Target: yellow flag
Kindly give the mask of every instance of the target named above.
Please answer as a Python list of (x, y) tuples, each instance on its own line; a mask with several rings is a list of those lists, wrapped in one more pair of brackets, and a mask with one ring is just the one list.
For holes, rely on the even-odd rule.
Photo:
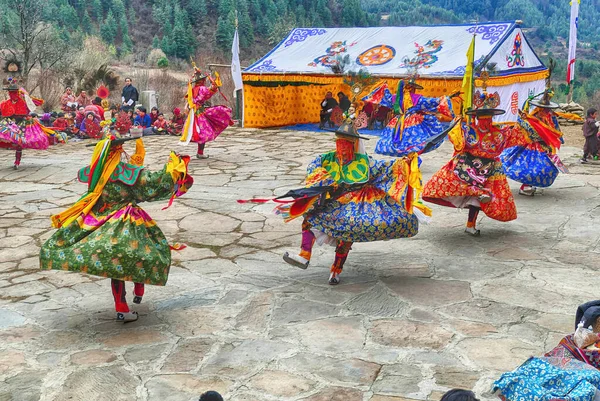
[(463, 116), (468, 109), (472, 107), (473, 93), (473, 77), (474, 73), (473, 68), (475, 52), (475, 36), (473, 36), (472, 40), (467, 53), (467, 63), (465, 73), (463, 79), (462, 87), (461, 91), (463, 94), (464, 99), (463, 106)]

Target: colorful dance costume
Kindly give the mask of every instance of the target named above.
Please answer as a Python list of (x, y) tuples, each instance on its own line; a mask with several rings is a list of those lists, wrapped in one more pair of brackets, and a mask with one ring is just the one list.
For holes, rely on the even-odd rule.
[(90, 165), (81, 169), (78, 175), (79, 180), (88, 185), (88, 192), (69, 209), (52, 217), (53, 226), (59, 229), (43, 245), (40, 252), (40, 269), (67, 270), (111, 278), (118, 321), (137, 320), (137, 314), (130, 311), (125, 298), (125, 280), (136, 283), (134, 291), (136, 303), (140, 303), (145, 284), (164, 286), (167, 282), (171, 259), (171, 249), (163, 233), (149, 215), (138, 206), (138, 202), (171, 199), (169, 206), (174, 198), (183, 195), (191, 186), (194, 180), (187, 174), (188, 156), (180, 156), (172, 152), (169, 161), (161, 171), (151, 172), (143, 167), (144, 150), (142, 139), (137, 140), (135, 153), (128, 163), (122, 161), (124, 139), (112, 139), (100, 140), (95, 148)]
[(36, 103), (30, 98), (25, 90), (19, 88), (15, 81), (11, 79), (7, 82), (7, 86), (3, 89), (8, 91), (9, 99), (0, 103), (0, 148), (13, 149), (16, 151), (14, 166), (16, 170), (20, 165), (23, 149), (38, 149), (43, 150), (48, 148), (49, 144), (49, 135), (54, 135), (53, 131), (43, 126), (35, 116), (30, 114), (40, 102), (36, 99)]
[(418, 156), (414, 153), (408, 157), (391, 161), (374, 160), (359, 150), (359, 136), (355, 128), (346, 121), (336, 132), (336, 150), (319, 156), (308, 166), (305, 188), (288, 193), (282, 197), (295, 197), (295, 201), (278, 207), (278, 212), (283, 214), (286, 222), (303, 215), (301, 251), (299, 255), (284, 253), (284, 260), (293, 265), (304, 269), (308, 267), (314, 242), (336, 245), (336, 256), (330, 272), (329, 284), (334, 285), (339, 283), (344, 264), (353, 243), (412, 237), (418, 233), (417, 209), (421, 209), (421, 215), (425, 214), (430, 215), (430, 210), (418, 202), (421, 185), (421, 179)]
[(466, 113), (474, 117), (474, 121), (469, 124), (462, 123), (456, 126), (449, 135), (455, 149), (452, 159), (436, 173), (432, 177), (426, 184), (423, 193), (423, 200), (445, 206), (460, 208), (469, 207), (469, 215), (466, 232), (476, 237), (481, 232), (474, 227), (480, 209), (489, 217), (499, 221), (510, 221), (516, 219), (517, 215), (516, 207), (499, 156), (505, 149), (520, 145), (525, 146), (531, 142), (524, 131), (517, 126), (497, 126), (492, 123), (492, 116), (503, 114), (504, 110), (494, 108), (499, 104), (499, 94), (488, 95), (485, 89), (483, 94), (476, 92), (474, 102), (477, 108)]
[[(180, 141), (184, 146), (195, 141), (198, 145), (197, 158), (202, 159), (209, 158), (204, 153), (205, 143), (215, 139), (229, 126), (233, 126), (232, 113), (232, 109), (222, 105), (210, 107), (206, 107), (205, 104), (213, 96), (217, 93), (221, 84), (218, 75), (215, 80), (201, 72), (202, 71), (194, 66), (194, 75), (188, 84), (187, 99), (190, 111), (184, 125)], [(208, 77), (211, 82), (209, 87), (206, 86), (206, 81)]]
[[(432, 138), (437, 136), (445, 130), (437, 116), (441, 115), (450, 118), (454, 117), (450, 95), (437, 98), (429, 98), (416, 94), (415, 90), (423, 88), (412, 80), (405, 83), (401, 80), (398, 87), (394, 108), (399, 115), (393, 118), (384, 130), (376, 145), (375, 152), (379, 154), (398, 157), (405, 156), (413, 152), (421, 153)], [(438, 145), (433, 147), (427, 147), (427, 151), (434, 150), (442, 144), (441, 140)]]
[[(510, 178), (523, 184), (519, 191), (519, 195), (534, 196), (537, 187), (548, 187), (552, 185), (558, 175), (559, 171), (567, 172), (557, 153), (564, 141), (557, 118), (558, 114), (555, 110), (560, 106), (550, 100), (554, 93), (549, 87), (543, 92), (541, 100), (529, 99), (525, 104), (524, 113), (520, 113), (518, 120), (520, 127), (528, 133), (533, 142), (525, 146), (513, 147), (502, 153), (501, 158), (506, 175)], [(572, 120), (582, 120), (578, 115), (560, 113), (561, 117)], [(529, 113), (529, 104), (536, 106), (533, 112)]]

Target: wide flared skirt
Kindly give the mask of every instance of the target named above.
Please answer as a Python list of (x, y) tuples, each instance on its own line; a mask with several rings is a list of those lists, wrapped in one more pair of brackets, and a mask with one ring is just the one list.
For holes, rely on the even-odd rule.
[[(406, 156), (412, 152), (421, 153), (429, 141), (434, 137), (442, 133), (444, 129), (443, 125), (439, 121), (434, 115), (426, 114), (414, 114), (407, 117), (405, 123), (405, 127), (402, 133), (396, 139), (396, 130), (395, 128), (397, 119), (393, 119), (383, 131), (376, 145), (375, 152), (379, 154), (397, 157), (401, 157)], [(436, 149), (444, 142), (440, 140), (440, 143), (428, 149), (426, 153)]]
[(103, 215), (89, 214), (58, 230), (54, 234), (42, 247), (40, 253), (40, 268), (47, 270), (63, 270), (90, 274), (98, 276), (155, 285), (165, 285), (167, 281), (171, 262), (171, 250), (163, 233), (146, 212), (132, 203), (125, 207)]
[(493, 199), (488, 203), (484, 203), (480, 205), (482, 211), (489, 217), (495, 220), (502, 221), (510, 221), (517, 218), (516, 205), (505, 174), (499, 168), (488, 177), (481, 187), (468, 184), (457, 176), (454, 171), (457, 163), (456, 156), (432, 176), (430, 180), (426, 183), (422, 196), (425, 201), (448, 207), (457, 207), (457, 199), (471, 197), (476, 199), (482, 195), (490, 195)]
[(508, 148), (500, 156), (505, 174), (512, 180), (531, 186), (542, 187), (548, 187), (553, 184), (559, 173), (558, 167), (556, 167), (547, 153), (532, 146), (523, 147), (523, 146)]
[(215, 139), (229, 126), (233, 124), (232, 117), (232, 110), (225, 106), (216, 106), (208, 108), (202, 113), (195, 116), (195, 123), (194, 132), (192, 138), (192, 142), (206, 143)]
[(0, 120), (0, 147), (12, 149), (36, 149), (43, 150), (48, 148), (49, 144), (49, 137), (41, 128), (38, 122), (27, 124), (22, 123), (18, 124), (10, 120)]
[(308, 214), (307, 218), (312, 228), (322, 232), (336, 239), (355, 242), (367, 242), (412, 237), (418, 233), (418, 220), (416, 216), (406, 211), (403, 205), (399, 203), (379, 189), (367, 186), (360, 190), (346, 194), (337, 200), (329, 204), (324, 208)]

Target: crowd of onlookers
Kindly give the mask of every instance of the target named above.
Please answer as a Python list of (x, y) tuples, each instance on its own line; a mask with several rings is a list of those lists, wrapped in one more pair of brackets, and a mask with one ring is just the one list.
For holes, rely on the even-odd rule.
[[(353, 119), (349, 114), (358, 113), (358, 105), (352, 102), (345, 93), (341, 92), (337, 94), (338, 99), (336, 100), (332, 92), (327, 92), (320, 104), (321, 109), (320, 114), (320, 121), (319, 128), (322, 129), (326, 126), (333, 128), (335, 124), (333, 117), (337, 109), (342, 114)], [(384, 129), (393, 115), (393, 110), (385, 106), (366, 102), (360, 112), (364, 112), (367, 117), (367, 129)]]
[(42, 124), (62, 134), (77, 140), (89, 138), (101, 139), (107, 125), (111, 131), (123, 132), (117, 128), (124, 126), (142, 128), (144, 135), (168, 134), (177, 136), (181, 134), (187, 115), (179, 108), (174, 108), (168, 118), (157, 107), (153, 107), (148, 114), (146, 107), (136, 105), (139, 99), (139, 93), (132, 83), (131, 79), (127, 78), (122, 93), (120, 105), (110, 105), (104, 100), (98, 96), (91, 98), (84, 89), (76, 96), (71, 87), (67, 87), (60, 100), (61, 112), (45, 113), (40, 119)]

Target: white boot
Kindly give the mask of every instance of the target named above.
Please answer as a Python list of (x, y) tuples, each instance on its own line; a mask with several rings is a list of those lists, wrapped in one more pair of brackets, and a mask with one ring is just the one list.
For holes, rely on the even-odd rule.
[(485, 204), (489, 203), (492, 199), (492, 197), (491, 196), (487, 194), (483, 194), (478, 197), (478, 199), (481, 204)]
[(519, 193), (520, 195), (529, 196), (534, 196), (534, 195), (536, 191), (536, 187), (530, 186), (524, 186), (519, 189)]
[(465, 229), (465, 233), (467, 233), (473, 236), (477, 236), (476, 237), (480, 236), (480, 230), (473, 227), (468, 227)]
[(124, 313), (120, 312), (117, 312), (117, 315), (116, 320), (119, 322), (127, 323), (128, 322), (132, 322), (138, 320), (138, 316), (137, 312), (128, 312)]
[(341, 282), (339, 274), (331, 272), (330, 277), (328, 283), (330, 285), (337, 285)]
[(284, 261), (289, 264), (296, 267), (303, 269), (307, 269), (308, 266), (310, 261), (307, 259), (301, 256), (293, 254), (291, 255), (287, 252), (285, 252), (283, 256)]

